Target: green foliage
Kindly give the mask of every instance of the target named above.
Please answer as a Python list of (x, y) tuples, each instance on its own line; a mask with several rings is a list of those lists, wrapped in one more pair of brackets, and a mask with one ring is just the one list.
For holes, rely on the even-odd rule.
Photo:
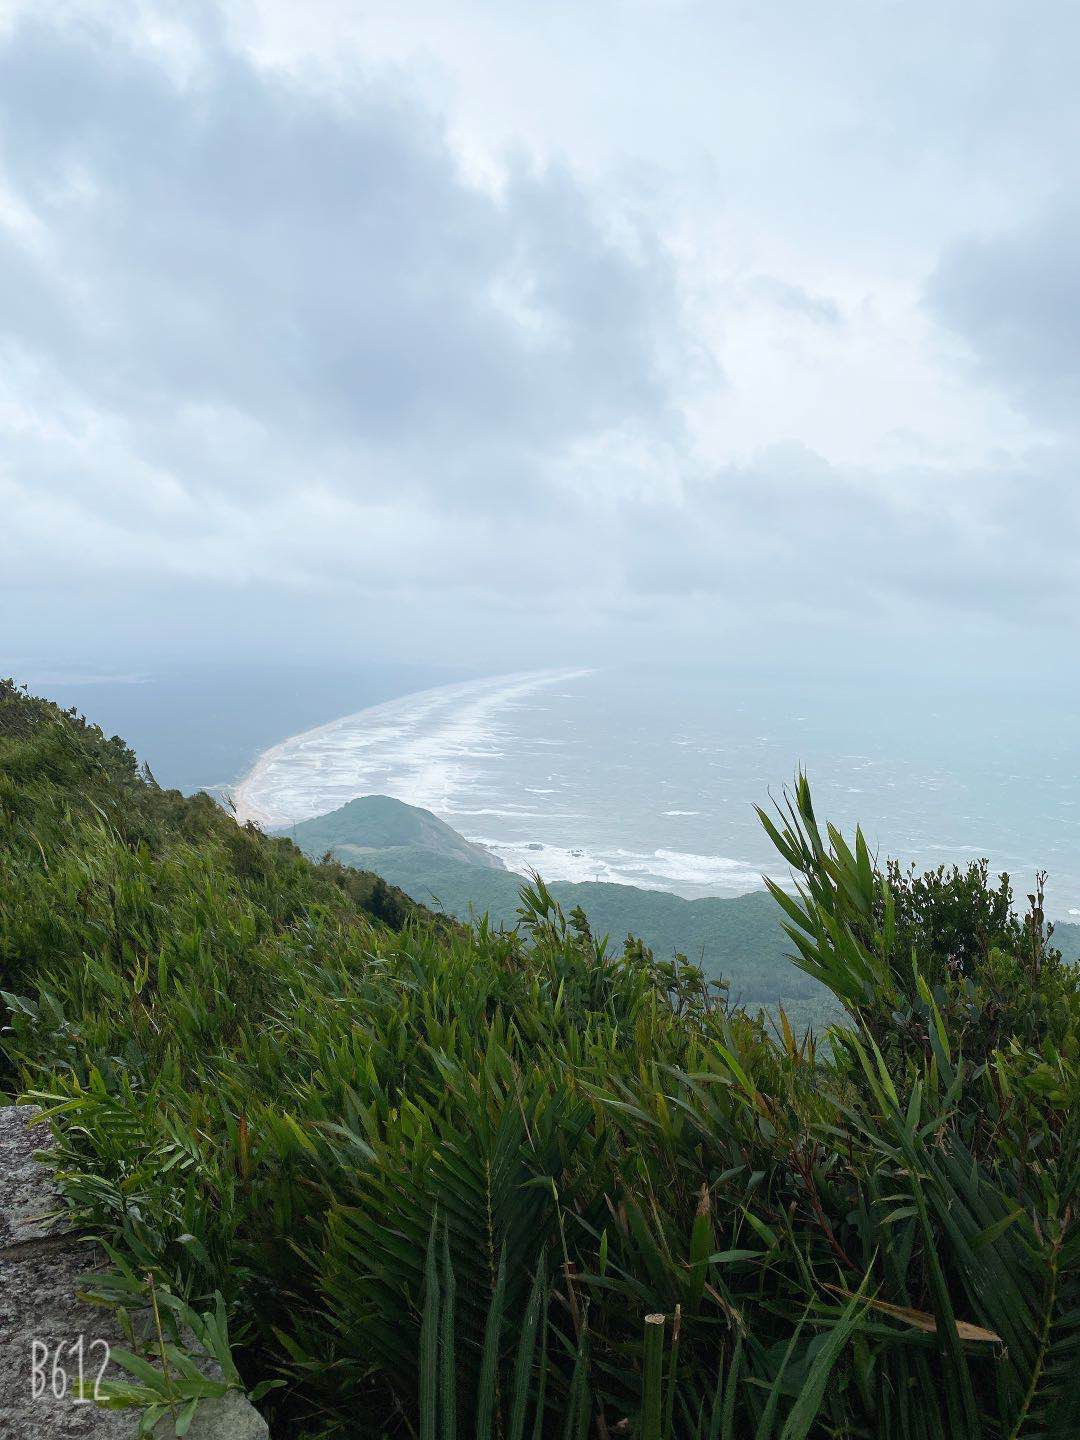
[(286, 1381), (263, 1397), (278, 1437), (408, 1435), (430, 1440), (645, 1435), (672, 1440), (975, 1440), (1063, 1440), (1080, 1432), (1080, 1003), (1076, 974), (1049, 945), (1037, 903), (1018, 921), (981, 870), (908, 879), (875, 866), (862, 839), (819, 832), (805, 780), (771, 833), (799, 880), (796, 895), (778, 891), (799, 965), (829, 986), (851, 1016), (824, 1044), (736, 1008), (699, 968), (632, 941), (613, 951), (540, 883), (522, 890), (515, 930), (442, 923), (413, 906), (387, 918), (350, 872), (314, 864), (201, 802), (158, 792), (123, 746), (10, 690), (0, 700), (0, 955), (9, 1016), (2, 1046), (21, 1087), (50, 1110), (61, 1183), (75, 1218), (106, 1239), (118, 1267), (229, 1331), (237, 1371), (247, 1384)]
[[(89, 1298), (115, 1306), (131, 1348), (112, 1346), (109, 1360), (127, 1370), (132, 1379), (82, 1382), (80, 1399), (95, 1399), (107, 1409), (140, 1409), (138, 1435), (146, 1435), (166, 1425), (176, 1438), (186, 1435), (202, 1400), (223, 1398), (230, 1390), (244, 1390), (233, 1359), (225, 1307), (220, 1293), (215, 1293), (211, 1310), (201, 1314), (166, 1288), (158, 1289), (151, 1276), (140, 1282), (120, 1255), (112, 1254), (118, 1270), (89, 1289)], [(131, 1312), (148, 1311), (152, 1322), (143, 1333), (137, 1332)], [(267, 1380), (251, 1391), (250, 1398), (256, 1401), (283, 1382)]]
[(109, 956), (139, 977), (139, 994), (151, 984), (150, 957), (163, 958), (168, 983), (168, 954), (186, 926), (188, 942), (204, 948), (220, 942), (240, 946), (289, 930), (299, 919), (332, 914), (340, 924), (362, 916), (398, 928), (426, 911), (377, 876), (331, 862), (313, 866), (289, 840), (264, 838), (254, 827), (240, 827), (204, 793), (191, 797), (160, 789), (120, 739), (107, 737), (77, 714), (25, 695), (10, 681), (0, 680), (0, 834), (3, 838), (3, 890), (0, 899), (0, 985), (15, 993), (59, 969), (70, 982), (91, 957)]
[[(790, 965), (779, 909), (765, 892), (690, 900), (665, 892), (608, 882), (549, 882), (549, 891), (567, 914), (578, 908), (586, 913), (593, 932), (619, 941), (630, 933), (662, 957), (685, 954), (715, 979), (725, 978), (732, 996), (749, 1010), (761, 1006), (775, 1012), (781, 1004), (797, 1029), (823, 1028), (839, 1019), (839, 1009), (823, 985)], [(487, 914), (492, 921), (513, 927), (518, 916), (520, 878), (424, 810), (375, 795), (351, 802), (330, 814), (292, 826), (289, 835), (310, 856), (317, 859), (329, 852), (343, 863), (371, 869), (424, 904), (466, 921), (474, 914)], [(545, 855), (538, 851), (535, 862), (542, 872)]]
[(1053, 928), (1045, 926), (1041, 873), (1023, 920), (1014, 914), (1009, 876), (991, 885), (986, 861), (973, 862), (966, 870), (941, 868), (921, 876), (890, 863), (882, 874), (873, 863), (861, 829), (857, 830), (853, 851), (831, 824), (824, 838), (815, 818), (807, 780), (801, 775), (776, 824), (763, 810), (758, 812), (775, 844), (801, 881), (796, 899), (771, 881), (769, 887), (787, 917), (786, 931), (797, 947), (796, 964), (827, 985), (897, 1065), (905, 1058), (929, 1059), (930, 1028), (946, 1031), (954, 1048), (983, 1061), (1004, 1044), (1057, 1048), (1065, 1044), (1068, 1059), (1075, 1062), (1076, 1016), (1080, 1000), (1080, 968), (1066, 961), (1052, 942)]

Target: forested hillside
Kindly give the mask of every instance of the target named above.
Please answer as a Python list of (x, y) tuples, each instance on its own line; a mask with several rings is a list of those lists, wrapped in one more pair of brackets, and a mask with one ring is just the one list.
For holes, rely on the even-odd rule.
[[(843, 1012), (825, 986), (791, 963), (792, 943), (783, 928), (784, 912), (771, 895), (764, 890), (735, 897), (711, 897), (689, 900), (667, 892), (611, 883), (548, 881), (549, 892), (567, 913), (579, 906), (587, 915), (592, 932), (620, 945), (628, 934), (641, 938), (661, 959), (681, 952), (704, 970), (710, 979), (726, 981), (732, 1001), (751, 1010), (761, 1006), (773, 1013), (782, 1004), (795, 1027), (820, 1029), (838, 1020)], [(367, 796), (326, 815), (289, 826), (287, 833), (307, 855), (318, 860), (328, 853), (345, 864), (367, 868), (438, 913), (465, 919), (488, 915), (494, 923), (513, 927), (518, 921), (521, 877), (503, 868), (488, 852), (464, 839), (429, 812), (383, 796)], [(1080, 925), (1056, 923), (1053, 943), (1070, 960), (1080, 959)], [(543, 875), (544, 854), (537, 851), (536, 868)]]
[(110, 1269), (98, 1292), (173, 1334), (167, 1377), (133, 1355), (131, 1387), (112, 1393), (182, 1434), (200, 1393), (184, 1352), (199, 1336), (235, 1363), (281, 1438), (350, 1437), (753, 1440), (1073, 1440), (1080, 1420), (1080, 979), (1048, 941), (1038, 901), (1021, 915), (979, 865), (920, 878), (876, 871), (864, 843), (819, 826), (804, 780), (783, 814), (762, 817), (801, 889), (775, 894), (801, 965), (847, 1012), (827, 1048), (730, 1006), (698, 968), (632, 942), (602, 950), (582, 912), (565, 913), (542, 885), (523, 890), (516, 933), (440, 920), (370, 875), (308, 860), (289, 842), (242, 829), (209, 802), (159, 791), (122, 743), (6, 685), (0, 691), (0, 933), (6, 1085), (50, 1112), (61, 1183), (74, 1220), (107, 1243)]
[[(732, 1000), (749, 1008), (785, 1006), (794, 1025), (822, 1027), (840, 1017), (838, 1007), (822, 985), (790, 963), (791, 944), (782, 927), (783, 912), (765, 891), (738, 897), (688, 900), (670, 893), (608, 883), (548, 881), (549, 892), (567, 913), (579, 906), (587, 915), (592, 932), (620, 946), (629, 933), (639, 938), (662, 959), (681, 952), (713, 979), (727, 981)], [(290, 826), (287, 833), (306, 854), (317, 859), (329, 853), (343, 863), (367, 867), (429, 908), (463, 919), (488, 915), (494, 923), (512, 927), (518, 922), (521, 877), (503, 868), (491, 855), (462, 838), (427, 811), (383, 796), (370, 796), (328, 814)], [(537, 870), (544, 873), (543, 851), (536, 856)]]

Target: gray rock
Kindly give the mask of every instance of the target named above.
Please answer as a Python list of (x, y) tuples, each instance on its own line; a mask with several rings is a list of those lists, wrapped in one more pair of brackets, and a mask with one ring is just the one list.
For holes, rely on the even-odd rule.
[[(221, 1400), (204, 1401), (197, 1412), (187, 1432), (187, 1440), (266, 1440), (268, 1433), (266, 1422), (246, 1398), (237, 1391), (230, 1391)], [(172, 1429), (168, 1421), (157, 1427), (155, 1433), (168, 1436)]]
[[(50, 1171), (32, 1156), (51, 1142), (48, 1130), (34, 1123), (39, 1111), (28, 1107), (0, 1107), (0, 1440), (132, 1440), (138, 1428), (138, 1411), (107, 1411), (91, 1403), (79, 1402), (72, 1392), (81, 1362), (84, 1379), (92, 1383), (112, 1346), (125, 1344), (111, 1311), (77, 1299), (77, 1292), (102, 1265), (101, 1253), (67, 1227)], [(203, 1400), (187, 1433), (191, 1440), (268, 1440), (267, 1424), (240, 1392), (229, 1392), (223, 1399)], [(110, 1379), (130, 1378), (111, 1362), (102, 1373)], [(173, 1432), (168, 1418), (154, 1430), (162, 1440)]]

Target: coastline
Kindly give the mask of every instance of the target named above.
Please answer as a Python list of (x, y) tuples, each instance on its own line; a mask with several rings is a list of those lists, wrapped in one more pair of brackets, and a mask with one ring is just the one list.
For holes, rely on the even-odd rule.
[[(263, 827), (279, 828), (316, 816), (364, 794), (384, 793), (381, 789), (359, 784), (350, 786), (347, 776), (340, 784), (340, 793), (332, 805), (293, 804), (285, 811), (280, 803), (276, 811), (260, 802), (266, 780), (275, 766), (291, 754), (316, 749), (321, 738), (339, 732), (374, 730), (383, 722), (403, 728), (441, 709), (445, 710), (458, 701), (470, 702), (483, 712), (495, 711), (521, 696), (550, 685), (592, 673), (587, 667), (544, 671), (515, 672), (414, 691), (334, 719), (289, 736), (261, 752), (245, 775), (225, 790), (239, 824), (251, 821)], [(456, 738), (463, 726), (456, 724), (450, 727)], [(423, 804), (423, 808), (436, 810), (434, 803)], [(325, 768), (328, 758), (324, 753), (320, 761)]]
[[(576, 681), (596, 671), (569, 669), (510, 673), (412, 690), (289, 735), (264, 749), (225, 793), (231, 798), (237, 820), (279, 832), (366, 795), (384, 795), (432, 813), (522, 877), (536, 870), (552, 883), (608, 883), (693, 899), (759, 893), (765, 874), (787, 888), (791, 882), (753, 815), (754, 802), (777, 792), (792, 753), (807, 756), (829, 815), (846, 834), (862, 821), (872, 850), (924, 869), (987, 854), (993, 874), (1007, 869), (1018, 897), (1026, 894), (1033, 858), (1045, 852), (1051, 874), (1046, 913), (1072, 925), (1080, 890), (1055, 837), (1050, 845), (1034, 824), (1017, 829), (991, 809), (987, 784), (994, 776), (975, 766), (942, 789), (939, 768), (905, 755), (888, 763), (874, 750), (842, 744), (827, 716), (814, 732), (799, 728), (787, 705), (741, 702), (717, 721), (709, 704), (669, 721), (656, 686), (642, 687), (635, 675), (605, 668), (599, 679)], [(923, 818), (922, 799), (935, 796), (932, 829)]]

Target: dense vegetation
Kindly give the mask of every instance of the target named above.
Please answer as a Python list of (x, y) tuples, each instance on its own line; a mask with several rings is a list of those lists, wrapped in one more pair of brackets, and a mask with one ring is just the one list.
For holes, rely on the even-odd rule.
[(309, 863), (286, 841), (270, 842), (202, 802), (159, 791), (121, 744), (7, 686), (0, 693), (0, 956), (10, 1025), (2, 1040), (11, 1085), (43, 1097), (52, 1110), (64, 1186), (74, 1213), (107, 1241), (129, 1304), (143, 1276), (202, 1311), (218, 1291), (245, 1381), (285, 1380), (264, 1397), (277, 1436), (557, 1437), (886, 1437), (890, 1440), (1066, 1440), (1080, 1429), (1080, 982), (1046, 935), (1037, 888), (1027, 917), (1014, 916), (1007, 882), (992, 884), (982, 867), (924, 878), (877, 872), (863, 843), (820, 832), (804, 781), (771, 832), (801, 884), (797, 898), (777, 892), (800, 964), (844, 1004), (851, 1022), (824, 1047), (734, 1008), (697, 968), (634, 943), (604, 954), (580, 913), (566, 918), (542, 886), (523, 892), (516, 931), (441, 923), (359, 873)]
[[(689, 900), (667, 892), (620, 884), (593, 882), (548, 882), (548, 890), (564, 911), (583, 910), (593, 935), (619, 940), (631, 933), (661, 957), (684, 953), (712, 979), (724, 979), (731, 1001), (751, 1011), (763, 1007), (775, 1015), (781, 1005), (795, 1029), (823, 1029), (842, 1018), (842, 1009), (822, 982), (790, 963), (791, 944), (783, 929), (784, 912), (767, 892)], [(426, 907), (464, 920), (486, 913), (492, 921), (512, 927), (518, 921), (520, 879), (426, 811), (382, 796), (370, 796), (289, 828), (288, 835), (312, 859), (331, 855), (345, 864), (373, 871)], [(996, 935), (1012, 905), (1008, 888), (992, 887), (983, 862), (956, 878), (943, 867), (923, 877), (902, 874), (891, 866), (892, 886), (950, 887), (958, 897), (957, 923)], [(1066, 924), (1055, 926), (1054, 943), (1071, 961), (1080, 958), (1080, 925)], [(970, 907), (992, 896), (998, 914), (983, 920)], [(535, 863), (542, 874), (545, 860), (540, 850)]]
[[(620, 942), (629, 934), (641, 939), (658, 957), (684, 953), (711, 978), (726, 980), (732, 1000), (750, 1009), (783, 1005), (796, 1028), (823, 1028), (840, 1017), (840, 1009), (824, 986), (789, 962), (790, 945), (782, 928), (782, 912), (764, 891), (741, 896), (690, 900), (666, 892), (604, 882), (548, 882), (548, 890), (565, 912), (584, 910), (594, 935)], [(494, 922), (514, 926), (518, 918), (520, 877), (496, 864), (459, 836), (457, 845), (430, 845), (420, 831), (420, 816), (442, 825), (425, 811), (382, 797), (365, 797), (334, 812), (292, 826), (287, 833), (307, 855), (317, 859), (329, 853), (343, 863), (369, 869), (435, 911), (467, 920), (471, 915), (487, 914)], [(483, 863), (465, 858), (470, 850), (480, 853)], [(543, 851), (536, 854), (537, 869), (544, 872)]]

